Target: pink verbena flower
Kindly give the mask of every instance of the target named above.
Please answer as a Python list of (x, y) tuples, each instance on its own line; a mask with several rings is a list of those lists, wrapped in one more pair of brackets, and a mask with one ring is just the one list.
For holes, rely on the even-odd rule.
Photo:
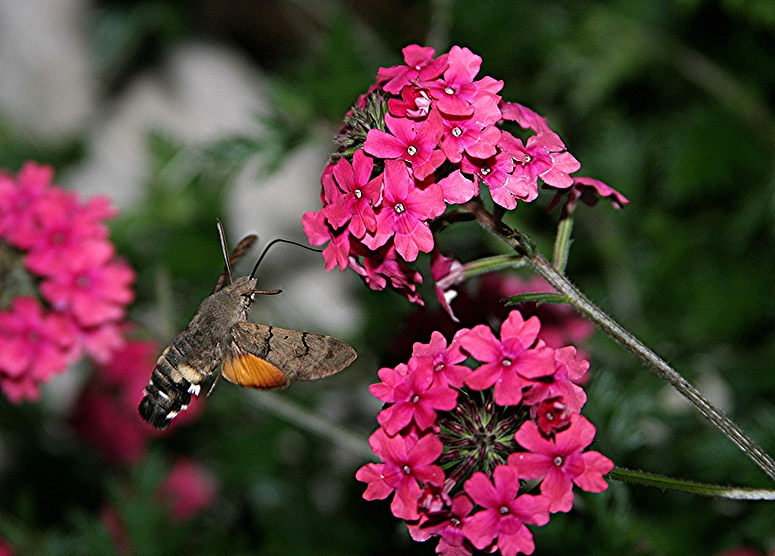
[(73, 330), (67, 318), (59, 314), (47, 314), (36, 299), (29, 297), (18, 297), (12, 303), (10, 310), (0, 312), (0, 385), (6, 395), (14, 404), (24, 399), (36, 400), (39, 394), (38, 385), (48, 380), (55, 373), (63, 371), (71, 359), (70, 351), (73, 343)]
[(27, 248), (38, 239), (40, 232), (40, 223), (37, 213), (34, 209), (40, 199), (49, 191), (54, 173), (52, 166), (39, 165), (34, 162), (25, 162), (15, 178), (0, 171), (0, 235), (13, 245), (22, 249)]
[(529, 137), (525, 145), (520, 139), (504, 133), (500, 147), (509, 154), (515, 162), (513, 177), (515, 182), (514, 189), (520, 191), (529, 191), (526, 200), (532, 200), (538, 196), (538, 188), (537, 179), (539, 178), (548, 185), (560, 189), (570, 188), (573, 184), (573, 179), (569, 174), (578, 170), (581, 165), (571, 154), (567, 152), (564, 144), (558, 135), (552, 132), (545, 132)]
[(519, 553), (532, 554), (535, 548), (533, 536), (524, 524), (545, 525), (549, 520), (549, 500), (542, 496), (535, 496), (526, 494), (518, 495), (520, 488), (519, 476), (512, 467), (500, 465), (493, 472), (494, 485), (483, 472), (476, 472), (465, 484), (465, 490), (474, 502), (484, 509), (464, 519), (463, 531), (477, 549), (483, 549), (496, 542), (495, 546), (505, 556), (514, 556)]
[[(373, 159), (367, 156), (363, 151), (359, 150), (354, 154), (352, 166), (346, 158), (340, 159), (333, 169), (333, 177), (342, 193), (323, 209), (327, 219), (333, 228), (338, 229), (349, 222), (348, 231), (358, 238), (362, 238), (368, 232), (375, 232), (377, 224), (374, 208), (381, 202), (382, 179), (381, 175), (371, 179), (373, 164)], [(324, 174), (324, 178), (330, 174)]]
[(124, 319), (126, 305), (133, 300), (134, 296), (131, 285), (134, 280), (134, 272), (124, 263), (113, 259), (112, 248), (108, 251), (98, 250), (85, 250), (78, 259), (71, 262), (71, 268), (52, 276), (43, 282), (40, 287), (42, 293), (56, 310), (71, 313), (79, 325), (88, 328), (108, 322)]
[(611, 471), (614, 466), (613, 462), (598, 452), (592, 451), (582, 453), (582, 450), (592, 443), (595, 433), (595, 428), (587, 419), (579, 414), (572, 418), (570, 427), (561, 432), (557, 432), (552, 439), (544, 437), (535, 423), (531, 421), (525, 422), (516, 434), (516, 441), (529, 452), (512, 454), (509, 458), (509, 465), (515, 468), (520, 477), (527, 479), (543, 478), (541, 485), (541, 493), (551, 501), (550, 512), (566, 512), (570, 510), (573, 502), (572, 486), (574, 483), (583, 490), (590, 492), (601, 492), (608, 487), (603, 475)]
[(456, 388), (461, 388), (470, 372), (469, 367), (457, 364), (467, 360), (467, 356), (461, 349), (460, 338), (467, 332), (462, 330), (457, 333), (448, 346), (445, 338), (440, 332), (434, 331), (428, 344), (417, 342), (413, 345), (412, 360), (428, 366), (433, 370), (433, 383), (447, 384)]
[(440, 186), (434, 183), (429, 184), (424, 190), (416, 187), (407, 167), (402, 161), (388, 160), (385, 164), (383, 198), (377, 218), (377, 229), (374, 235), (368, 234), (363, 238), (363, 243), (370, 249), (375, 249), (385, 244), (389, 238), (394, 237), (396, 250), (404, 260), (410, 262), (415, 260), (419, 252), (430, 252), (433, 247), (433, 236), (426, 221), (443, 213), (445, 207)]
[[(23, 300), (5, 313), (5, 329), (0, 331), (7, 358), (26, 341), (25, 356), (6, 360), (2, 369), (4, 392), (13, 401), (37, 398), (39, 384), (74, 361), (85, 352), (104, 362), (124, 342), (117, 325), (124, 319), (126, 306), (134, 297), (131, 287), (135, 273), (115, 256), (115, 250), (109, 239), (105, 220), (116, 216), (116, 211), (105, 197), (96, 197), (81, 203), (76, 195), (52, 184), (53, 170), (29, 161), (15, 177), (0, 173), (0, 254), (22, 269), (20, 276), (4, 294), (10, 299)], [(58, 323), (57, 340), (45, 331), (54, 322)], [(38, 291), (44, 304), (28, 299), (30, 291)], [(13, 333), (21, 322), (30, 329), (24, 333)], [(43, 323), (41, 330), (34, 331), (33, 321)], [(35, 365), (28, 362), (29, 353), (39, 361)]]
[(601, 181), (593, 178), (585, 177), (573, 177), (573, 187), (568, 190), (556, 192), (546, 211), (549, 212), (559, 205), (564, 195), (568, 194), (563, 211), (564, 216), (574, 211), (576, 203), (580, 200), (590, 206), (595, 206), (600, 198), (610, 198), (612, 205), (615, 209), (621, 209), (624, 205), (629, 204), (629, 200), (620, 193)]
[(554, 350), (546, 347), (541, 343), (536, 344), (541, 322), (535, 316), (525, 322), (518, 311), (512, 311), (501, 327), (501, 340), (496, 338), (488, 326), (482, 325), (476, 326), (461, 338), (461, 345), (476, 359), (484, 364), (467, 377), (466, 384), (476, 390), (483, 390), (495, 386), (495, 401), (501, 405), (516, 405), (522, 400), (522, 391), (538, 378), (551, 376), (554, 372)]
[[(521, 446), (519, 433), (527, 422), (551, 438), (565, 442), (567, 430), (584, 432), (577, 417), (587, 395), (569, 381), (582, 379), (589, 363), (577, 358), (575, 348), (568, 346), (556, 350), (536, 341), (539, 319), (525, 321), (514, 310), (501, 327), (501, 340), (478, 329), (459, 329), (449, 346), (442, 335), (434, 331), (429, 344), (416, 343), (408, 361), (379, 371), (380, 382), (370, 387), (371, 393), (386, 404), (376, 418), (381, 426), (371, 437), (371, 446), (384, 463), (365, 465), (355, 476), (368, 485), (363, 497), (368, 500), (387, 498), (397, 488), (398, 480), (408, 481), (400, 496), (396, 494), (390, 506), (395, 516), (405, 520), (414, 539), (422, 541), (439, 537), (437, 552), (465, 556), (475, 548), (512, 554), (532, 552), (532, 535), (523, 524), (546, 524), (552, 501), (553, 478), (538, 498), (520, 492), (521, 479), (546, 479), (548, 474), (523, 473), (511, 462), (521, 455), (529, 456), (533, 445)], [(477, 351), (505, 349), (522, 357), (530, 350), (543, 350), (547, 357), (535, 379), (520, 380), (520, 403), (497, 396), (498, 384), (472, 389), (470, 379), (491, 363)], [(417, 461), (402, 467), (410, 459), (406, 454), (421, 441), (434, 445), (420, 461), (434, 471), (432, 479), (407, 480), (406, 476), (417, 466)], [(600, 472), (606, 472), (605, 463), (591, 452), (576, 455), (591, 464), (588, 476), (577, 477), (579, 486), (601, 489), (607, 488)], [(422, 397), (438, 387), (455, 405), (449, 409)], [(498, 380), (509, 382), (520, 373), (516, 365), (507, 365)], [(473, 343), (474, 350), (466, 345), (466, 337)], [(414, 406), (428, 403), (420, 412)]]
[(486, 77), (478, 82), (473, 82), (481, 66), (482, 59), (467, 48), (452, 46), (447, 59), (448, 66), (440, 80), (420, 82), (420, 86), (427, 88), (431, 97), (440, 111), (449, 116), (471, 116), (474, 112), (473, 104), (479, 98), (486, 95), (491, 95), (496, 104), (501, 98), (495, 94), (503, 87), (503, 82)]
[(385, 123), (390, 133), (375, 129), (369, 130), (367, 138), (363, 146), (364, 151), (371, 155), (385, 160), (394, 159), (403, 160), (409, 164), (416, 179), (422, 181), (436, 170), (445, 160), (445, 155), (441, 150), (437, 149), (443, 130), (442, 120), (437, 111), (431, 111), (429, 115), (423, 122), (419, 123), (407, 118), (395, 118), (389, 114), (385, 115)]
[(213, 475), (195, 461), (189, 458), (178, 458), (174, 463), (167, 476), (159, 487), (157, 494), (168, 506), (172, 518), (178, 521), (187, 520), (212, 506), (217, 496), (217, 485)]
[[(413, 358), (410, 362), (407, 374), (400, 381), (396, 381), (394, 376), (389, 377), (388, 382), (383, 384), (392, 386), (392, 391), (387, 393), (385, 388), (378, 389), (375, 394), (374, 389), (370, 389), (375, 396), (392, 405), (379, 413), (377, 420), (388, 435), (393, 436), (413, 421), (420, 430), (427, 430), (436, 420), (436, 410), (450, 410), (455, 407), (457, 392), (448, 386), (445, 381), (434, 381), (434, 369), (427, 359), (417, 359)], [(382, 397), (376, 395), (384, 391)], [(389, 368), (381, 371), (390, 371)]]
[(403, 49), (404, 59), (406, 65), (394, 66), (390, 68), (380, 68), (377, 75), (377, 84), (382, 84), (382, 88), (389, 93), (398, 94), (404, 86), (414, 82), (435, 79), (446, 69), (448, 55), (443, 55), (434, 59), (435, 50), (430, 47), (421, 47), (417, 45), (409, 45)]
[(441, 453), (443, 447), (441, 441), (431, 433), (418, 438), (414, 435), (389, 437), (381, 428), (371, 435), (369, 442), (373, 450), (384, 462), (379, 464), (371, 463), (361, 468), (356, 474), (356, 479), (369, 484), (364, 495), (365, 500), (384, 499), (395, 490), (395, 495), (391, 503), (391, 510), (396, 517), (412, 520), (418, 518), (417, 500), (422, 491), (419, 482), (442, 486), (444, 471), (433, 463)]

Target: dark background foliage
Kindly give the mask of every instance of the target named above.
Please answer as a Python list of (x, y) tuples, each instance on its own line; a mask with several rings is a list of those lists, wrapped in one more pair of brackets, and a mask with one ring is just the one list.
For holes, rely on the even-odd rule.
[[(163, 130), (148, 130), (147, 143), (152, 158), (142, 203), (113, 222), (113, 238), (138, 273), (135, 315), (159, 303), (160, 273), (168, 278), (164, 334), (181, 328), (210, 289), (222, 264), (212, 221), (225, 212), (224, 198), (235, 177), (254, 156), (276, 165), (323, 129), (331, 136), (355, 97), (371, 83), (378, 67), (401, 63), (400, 48), (411, 43), (432, 44), (441, 53), (454, 44), (468, 47), (483, 58), (482, 74), (505, 80), (503, 98), (527, 105), (546, 116), (584, 167), (580, 173), (604, 180), (632, 200), (623, 211), (612, 211), (606, 202), (579, 209), (567, 274), (591, 297), (717, 401), (771, 453), (775, 452), (775, 163), (775, 4), (762, 0), (473, 2), (431, 1), (289, 2), (222, 0), (128, 2), (103, 0), (92, 3), (84, 23), (101, 102), (109, 107), (141, 73), (160, 67), (171, 48), (190, 41), (219, 42), (239, 51), (271, 78), (273, 109), (264, 118), (269, 133), (257, 138), (248, 134), (196, 145), (185, 144)], [(383, 502), (365, 503), (353, 474), (364, 460), (265, 411), (253, 395), (221, 384), (200, 419), (171, 436), (154, 439), (147, 455), (136, 467), (114, 467), (73, 436), (65, 418), (41, 405), (0, 403), (0, 532), (24, 554), (111, 554), (114, 547), (96, 513), (107, 502), (119, 509), (137, 554), (433, 554), (432, 545), (413, 544)], [(585, 348), (592, 362), (587, 415), (599, 428), (595, 447), (621, 466), (706, 482), (772, 488), (765, 475), (619, 347), (598, 333)], [(538, 554), (711, 555), (745, 544), (763, 551), (775, 548), (773, 504), (727, 502), (614, 483), (604, 495), (582, 496), (576, 510), (534, 530)], [(286, 395), (303, 406), (324, 411), (365, 438), (375, 427), (376, 405), (364, 401), (380, 365), (396, 361), (391, 339), (401, 334), (401, 320), (417, 310), (391, 292), (371, 293), (349, 280), (368, 317), (360, 332), (348, 339), (363, 355), (355, 367), (323, 385), (295, 385)], [(170, 523), (152, 494), (175, 454), (193, 455), (216, 474), (220, 492), (216, 506), (184, 524)], [(85, 132), (54, 141), (37, 140), (0, 115), (0, 166), (15, 171), (29, 158), (55, 165), (58, 174), (83, 161), (89, 149)], [(520, 205), (510, 220), (550, 253), (557, 214), (544, 214), (548, 194), (534, 206)], [(470, 249), (469, 257), (502, 248), (470, 227), (441, 237), (442, 245)], [(183, 157), (185, 184), (169, 181), (168, 164)], [(300, 199), (296, 221), (316, 200)]]

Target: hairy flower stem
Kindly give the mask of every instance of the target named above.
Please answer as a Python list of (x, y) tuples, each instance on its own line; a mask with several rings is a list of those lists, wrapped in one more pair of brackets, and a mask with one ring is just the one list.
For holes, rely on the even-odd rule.
[(741, 488), (692, 482), (639, 471), (635, 471), (617, 467), (605, 476), (606, 478), (644, 486), (651, 486), (674, 491), (735, 500), (775, 500), (775, 490), (769, 489), (761, 489)]
[(748, 457), (771, 478), (775, 481), (775, 460), (753, 440), (735, 423), (709, 401), (679, 373), (593, 303), (545, 258), (541, 255), (523, 234), (509, 227), (489, 213), (479, 200), (473, 200), (462, 205), (475, 215), (477, 220), (484, 228), (498, 237), (518, 253), (559, 292), (567, 297), (570, 304), (578, 311), (595, 323), (612, 338), (638, 357), (643, 363), (674, 388), (686, 399), (709, 421), (734, 443)]

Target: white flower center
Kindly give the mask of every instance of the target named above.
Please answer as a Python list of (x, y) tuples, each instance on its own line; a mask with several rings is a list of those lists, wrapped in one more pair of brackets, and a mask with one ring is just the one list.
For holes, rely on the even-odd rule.
[(461, 128), (459, 127), (454, 127), (451, 132), (454, 137), (459, 137), (461, 136), (463, 132)]
[(402, 203), (397, 203), (394, 207), (395, 212), (398, 214), (405, 212), (405, 208)]
[(415, 146), (411, 145), (406, 150), (409, 156), (412, 156), (416, 154), (418, 149)]
[(355, 189), (354, 191), (354, 195), (356, 198), (357, 199), (361, 199), (362, 197), (362, 191), (359, 189)]

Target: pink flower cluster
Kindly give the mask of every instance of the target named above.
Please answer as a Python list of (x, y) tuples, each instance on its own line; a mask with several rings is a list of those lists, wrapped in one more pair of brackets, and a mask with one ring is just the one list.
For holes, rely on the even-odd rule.
[(52, 185), (53, 168), (28, 161), (15, 177), (0, 172), (0, 266), (6, 274), (0, 277), (6, 285), (3, 293), (5, 298), (0, 313), (0, 388), (14, 404), (23, 399), (36, 399), (39, 394), (38, 386), (85, 353), (103, 362), (123, 342), (118, 325), (124, 317), (126, 306), (132, 301), (134, 273), (128, 265), (117, 258), (104, 221), (116, 215), (116, 211), (104, 197), (95, 197), (82, 204), (75, 194)]
[[(512, 311), (502, 325), (499, 339), (485, 324), (458, 331), (449, 346), (441, 333), (434, 332), (428, 344), (416, 344), (408, 363), (379, 370), (381, 382), (369, 388), (374, 396), (387, 404), (377, 417), (380, 427), (370, 438), (370, 444), (383, 463), (369, 463), (358, 471), (355, 478), (368, 484), (364, 499), (384, 499), (392, 494), (391, 513), (407, 522), (412, 537), (421, 542), (439, 536), (438, 553), (469, 556), (474, 548), (510, 556), (533, 553), (534, 540), (526, 524), (546, 525), (550, 513), (570, 511), (573, 501), (573, 485), (590, 492), (600, 492), (608, 488), (603, 476), (613, 468), (613, 462), (596, 451), (584, 451), (594, 440), (595, 427), (579, 413), (587, 398), (580, 385), (590, 364), (577, 358), (575, 347), (550, 348), (538, 338), (541, 324), (537, 316), (524, 320), (519, 311)], [(534, 493), (523, 492), (524, 481), (540, 481)]]
[[(519, 201), (530, 202), (537, 198), (539, 182), (564, 191), (575, 184), (570, 174), (580, 169), (580, 164), (568, 151), (559, 136), (548, 127), (547, 120), (524, 106), (503, 101), (499, 93), (504, 83), (488, 76), (477, 79), (482, 60), (468, 49), (455, 46), (447, 53), (434, 58), (434, 48), (412, 45), (403, 49), (405, 65), (379, 69), (376, 83), (356, 103), (339, 138), (342, 146), (322, 175), (321, 211), (305, 213), (302, 224), (312, 245), (327, 245), (323, 252), (327, 270), (353, 268), (372, 289), (381, 290), (389, 284), (412, 301), (423, 304), (416, 290), (423, 277), (404, 263), (415, 261), (420, 253), (429, 253), (435, 245), (429, 222), (445, 213), (447, 204), (462, 204), (476, 197), (484, 185), (495, 203), (511, 211)], [(531, 134), (525, 141), (500, 128), (504, 121), (512, 121)]]

